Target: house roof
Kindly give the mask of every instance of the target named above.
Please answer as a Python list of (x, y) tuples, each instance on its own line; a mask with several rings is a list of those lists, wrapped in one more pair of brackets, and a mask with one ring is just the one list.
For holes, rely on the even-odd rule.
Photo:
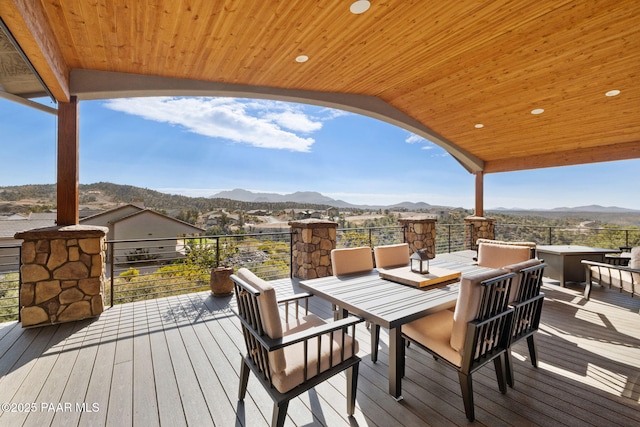
[(110, 222), (114, 224), (125, 221), (132, 218), (143, 215), (153, 215), (161, 218), (167, 221), (175, 222), (188, 229), (190, 229), (195, 233), (202, 233), (206, 231), (203, 229), (188, 223), (153, 211), (148, 209), (143, 209), (143, 210), (136, 212), (131, 213), (125, 216), (119, 218)]
[[(350, 1), (289, 1), (265, 0), (249, 2), (194, 0), (186, 2), (74, 2), (47, 0), (31, 2), (4, 0), (0, 16), (55, 99), (66, 102), (73, 96), (84, 99), (155, 95), (205, 95), (279, 99), (330, 106), (369, 115), (403, 127), (444, 147), (469, 171), (486, 173), (636, 158), (640, 158), (640, 2), (633, 0), (510, 0), (450, 2), (428, 2), (400, 0), (372, 0), (370, 10), (358, 15), (349, 12)], [(621, 92), (616, 96), (604, 96), (613, 89)], [(530, 114), (534, 109), (545, 109), (543, 114)], [(306, 62), (295, 61), (304, 54)]]

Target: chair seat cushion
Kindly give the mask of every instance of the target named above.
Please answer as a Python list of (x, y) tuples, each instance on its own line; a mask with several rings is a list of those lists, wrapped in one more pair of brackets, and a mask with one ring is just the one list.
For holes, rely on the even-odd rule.
[[(272, 372), (272, 384), (280, 393), (285, 393), (304, 382), (304, 343), (301, 342), (284, 348), (283, 352), (286, 363), (284, 370), (277, 372)], [(334, 366), (351, 357), (359, 351), (358, 340), (355, 341), (355, 353), (352, 353), (353, 338), (349, 335), (345, 335), (344, 352), (344, 359), (341, 359), (342, 331), (337, 331), (332, 334), (333, 342), (331, 346), (329, 334), (323, 335), (321, 339), (320, 372), (323, 372), (330, 368), (330, 354), (333, 353), (332, 364)], [(291, 321), (283, 327), (285, 337), (327, 323), (315, 315), (311, 314), (302, 318)], [(319, 373), (317, 369), (318, 353), (318, 340), (314, 338), (308, 341), (307, 378), (311, 378)]]
[(449, 310), (444, 310), (416, 320), (402, 326), (402, 330), (403, 334), (418, 342), (443, 358), (457, 366), (461, 366), (462, 358), (461, 354), (450, 346), (451, 334), (453, 326), (453, 312)]
[(640, 289), (640, 273), (623, 270), (613, 267), (587, 266), (591, 271), (592, 278), (602, 285), (621, 289), (632, 295), (639, 295)]

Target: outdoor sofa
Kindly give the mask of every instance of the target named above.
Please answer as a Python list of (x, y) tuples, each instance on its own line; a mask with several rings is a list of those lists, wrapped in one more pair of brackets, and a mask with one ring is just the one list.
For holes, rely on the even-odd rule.
[(614, 288), (631, 295), (633, 297), (640, 296), (640, 247), (635, 247), (631, 249), (631, 256), (628, 266), (616, 265), (585, 260), (581, 260), (586, 269), (586, 281), (584, 295), (584, 299), (589, 299), (593, 282), (609, 288)]

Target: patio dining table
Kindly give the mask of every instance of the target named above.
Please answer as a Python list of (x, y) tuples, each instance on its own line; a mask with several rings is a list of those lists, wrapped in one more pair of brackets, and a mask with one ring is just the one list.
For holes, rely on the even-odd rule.
[[(299, 281), (299, 287), (340, 307), (344, 314), (351, 313), (389, 330), (389, 393), (397, 400), (402, 400), (401, 383), (404, 368), (404, 347), (402, 343), (402, 325), (432, 313), (453, 307), (456, 303), (460, 282), (441, 285), (436, 285), (420, 288), (395, 282), (381, 277), (375, 269), (368, 273), (339, 276), (333, 276)], [(436, 262), (431, 264), (462, 272), (462, 276), (488, 270), (483, 267), (452, 262)], [(376, 345), (372, 338), (372, 346)], [(372, 349), (372, 354), (378, 350)]]

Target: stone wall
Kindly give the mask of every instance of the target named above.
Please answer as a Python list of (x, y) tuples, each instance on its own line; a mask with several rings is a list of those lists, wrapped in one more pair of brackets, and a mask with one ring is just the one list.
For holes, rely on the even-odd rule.
[(330, 256), (331, 251), (336, 247), (336, 235), (337, 223), (331, 221), (327, 221), (314, 219), (309, 219), (289, 222), (293, 234), (292, 238), (293, 256), (291, 269), (293, 276), (302, 279), (311, 279), (321, 277), (332, 276), (332, 272)]
[(40, 326), (72, 321), (97, 316), (103, 311), (103, 298), (105, 278), (105, 266), (106, 236), (108, 229), (104, 227), (74, 225), (76, 226), (55, 227), (32, 230), (16, 234), (15, 239), (23, 239), (21, 255), (20, 319), (23, 327)]

